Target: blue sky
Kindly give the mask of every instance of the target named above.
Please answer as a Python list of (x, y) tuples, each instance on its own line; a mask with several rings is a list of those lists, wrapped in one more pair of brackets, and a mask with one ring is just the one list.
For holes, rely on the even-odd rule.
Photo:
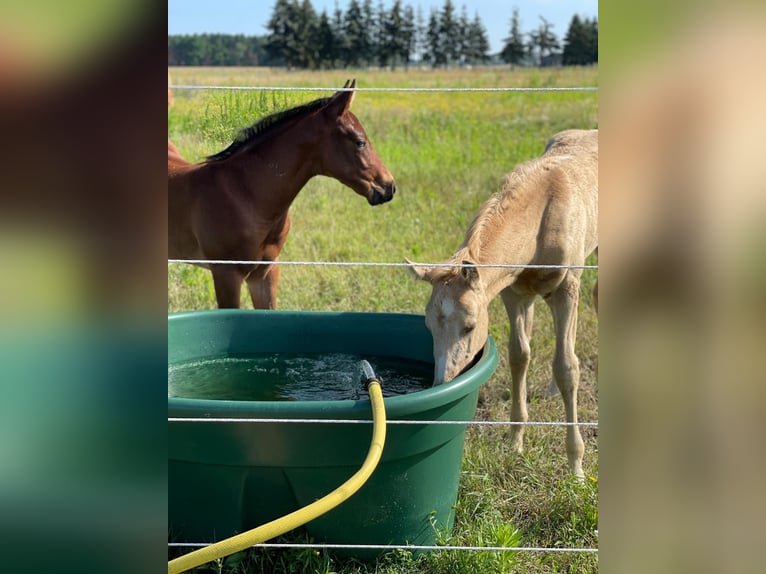
[[(540, 15), (552, 23), (554, 33), (562, 41), (574, 13), (587, 18), (597, 17), (599, 0), (452, 0), (459, 15), (464, 4), (470, 20), (477, 12), (487, 31), (492, 53), (498, 52), (503, 47), (503, 41), (508, 35), (513, 8), (519, 8), (522, 32), (528, 32), (538, 27)], [(266, 35), (265, 26), (272, 12), (276, 0), (168, 0), (168, 34), (223, 33), (255, 35)], [(431, 8), (442, 9), (445, 0), (402, 0), (403, 5), (409, 5), (416, 9), (420, 6), (426, 20)], [(349, 0), (310, 0), (318, 13), (327, 10), (328, 14), (332, 14), (337, 4), (345, 13)], [(384, 7), (389, 8), (394, 0), (382, 0)], [(373, 0), (373, 6), (377, 7), (381, 0)]]

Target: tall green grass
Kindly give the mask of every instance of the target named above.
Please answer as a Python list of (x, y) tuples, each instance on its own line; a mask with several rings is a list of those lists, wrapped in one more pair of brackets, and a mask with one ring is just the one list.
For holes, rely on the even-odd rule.
[[(401, 262), (406, 257), (422, 262), (443, 261), (458, 247), (477, 208), (499, 188), (502, 177), (518, 163), (540, 154), (548, 137), (563, 129), (597, 127), (598, 94), (593, 92), (438, 92), (357, 92), (353, 107), (379, 155), (397, 180), (398, 193), (390, 203), (374, 207), (335, 180), (318, 177), (309, 182), (291, 207), (292, 229), (280, 258), (285, 261), (348, 261)], [(567, 470), (563, 427), (527, 429), (524, 455), (509, 453), (506, 428), (469, 428), (454, 530), (443, 542), (458, 545), (500, 545), (592, 547), (597, 545), (598, 431), (584, 427), (586, 482), (572, 481)], [(387, 72), (363, 70), (321, 73), (225, 68), (171, 69), (172, 82), (178, 84), (340, 87), (348, 77), (356, 77), (358, 87), (552, 87), (597, 85), (597, 69), (513, 70), (498, 68), (466, 70)], [(436, 552), (414, 558), (406, 552), (396, 552), (371, 565), (339, 561), (322, 551), (258, 551), (221, 561), (220, 572), (375, 572), (398, 573), (596, 572), (596, 554)], [(280, 309), (369, 311), (422, 313), (431, 288), (423, 282), (412, 281), (402, 267), (282, 266), (278, 300)], [(180, 91), (168, 116), (169, 135), (186, 158), (196, 161), (227, 146), (238, 130), (251, 124), (263, 115), (325, 95), (331, 92), (237, 91)], [(554, 340), (551, 316), (543, 302), (537, 304), (529, 380), (529, 419), (563, 421), (561, 398), (548, 396)], [(597, 324), (590, 297), (597, 272), (588, 269), (583, 274), (578, 331), (577, 351), (581, 362), (580, 421), (597, 420)], [(482, 389), (477, 418), (508, 421), (510, 412), (509, 371), (504, 350), (508, 342), (508, 320), (500, 300), (490, 303), (491, 333), (502, 353), (497, 373)], [(216, 307), (210, 274), (203, 269), (172, 263), (168, 270), (168, 311)], [(243, 289), (243, 306), (251, 306)]]

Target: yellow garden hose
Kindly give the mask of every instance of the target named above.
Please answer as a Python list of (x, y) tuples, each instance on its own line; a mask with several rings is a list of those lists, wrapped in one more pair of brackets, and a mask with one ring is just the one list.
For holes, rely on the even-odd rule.
[(385, 441), (386, 429), (386, 415), (380, 381), (371, 377), (367, 382), (372, 409), (373, 421), (373, 435), (366, 459), (359, 470), (343, 484), (322, 498), (300, 509), (264, 525), (210, 545), (169, 561), (168, 566), (168, 574), (181, 573), (203, 564), (240, 551), (278, 536), (307, 523), (331, 510), (346, 500), (362, 487), (374, 471), (381, 457)]

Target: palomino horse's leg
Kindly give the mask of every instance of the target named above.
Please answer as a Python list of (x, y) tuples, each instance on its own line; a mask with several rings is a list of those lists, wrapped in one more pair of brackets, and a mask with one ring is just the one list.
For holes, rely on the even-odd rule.
[[(598, 314), (598, 279), (592, 291), (592, 298), (595, 312)], [(551, 381), (548, 390), (548, 395), (553, 396), (557, 393), (558, 389), (557, 383), (554, 377)], [(598, 367), (596, 365), (596, 373)]]
[(247, 282), (253, 306), (256, 309), (276, 309), (277, 293), (277, 289), (279, 278), (279, 265), (270, 265), (264, 269), (260, 267), (251, 273), (247, 278)]
[(243, 275), (240, 269), (235, 265), (211, 265), (210, 267), (212, 272), (217, 302), (219, 308), (240, 308), (240, 303), (241, 286), (243, 279)]
[[(532, 332), (534, 309), (534, 297), (521, 297), (507, 287), (501, 294), (510, 322), (509, 359), (512, 381), (511, 422), (524, 422), (528, 421), (527, 406), (527, 391), (526, 378), (531, 355), (530, 340)], [(512, 425), (510, 433), (511, 449), (522, 453), (524, 428), (522, 425)]]
[[(563, 399), (567, 423), (574, 423), (578, 422), (577, 407), (577, 398), (580, 376), (579, 361), (575, 353), (575, 346), (579, 290), (580, 282), (579, 277), (569, 271), (559, 286), (546, 301), (551, 308), (556, 335), (556, 344), (553, 365), (553, 375)], [(584, 443), (577, 425), (567, 426), (566, 448), (570, 468), (574, 475), (583, 478), (582, 461), (584, 450)]]

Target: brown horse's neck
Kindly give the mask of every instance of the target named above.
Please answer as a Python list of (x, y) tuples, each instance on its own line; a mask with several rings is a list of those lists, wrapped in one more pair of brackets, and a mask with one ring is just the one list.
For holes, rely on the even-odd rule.
[[(312, 157), (316, 145), (312, 145), (309, 133), (293, 125), (265, 145), (259, 145), (239, 153), (221, 162), (221, 167), (225, 164), (226, 178), (236, 178), (236, 184), (231, 187), (242, 194), (261, 216), (274, 218), (284, 215), (300, 191), (312, 177), (319, 174), (319, 163), (316, 157)], [(219, 162), (212, 162), (207, 165), (214, 166)]]

